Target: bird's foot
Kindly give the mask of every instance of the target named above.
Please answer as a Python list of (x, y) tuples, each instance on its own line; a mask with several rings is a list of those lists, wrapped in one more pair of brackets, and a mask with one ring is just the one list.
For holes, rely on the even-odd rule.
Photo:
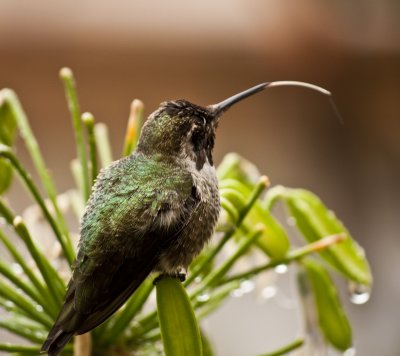
[(185, 282), (186, 278), (186, 272), (183, 272), (181, 271), (176, 274), (176, 278), (178, 278), (181, 282)]
[(153, 285), (155, 285), (161, 280), (165, 278), (174, 278), (179, 280), (183, 283), (186, 279), (186, 270), (182, 268), (178, 271), (173, 273), (162, 273), (157, 276), (153, 281)]

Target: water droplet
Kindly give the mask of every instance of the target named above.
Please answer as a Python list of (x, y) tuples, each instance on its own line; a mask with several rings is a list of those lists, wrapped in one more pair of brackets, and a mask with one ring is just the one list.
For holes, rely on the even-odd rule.
[(197, 283), (201, 283), (202, 279), (200, 276), (196, 276), (198, 277), (195, 277), (194, 282)]
[(15, 274), (20, 275), (23, 273), (23, 270), (20, 264), (16, 263), (12, 263), (11, 266), (11, 268)]
[(233, 290), (230, 295), (235, 298), (239, 298), (243, 296), (244, 292), (240, 289), (242, 288), (238, 288), (238, 289)]
[(7, 300), (5, 303), (5, 306), (8, 308), (12, 308), (16, 305), (12, 302)]
[(254, 282), (249, 280), (244, 280), (246, 281), (241, 282), (240, 286), (240, 290), (245, 294), (249, 293), (253, 291), (255, 287), (255, 283)]
[(44, 310), (42, 306), (38, 304), (35, 306), (35, 309), (39, 312), (43, 312)]
[(275, 267), (275, 272), (279, 274), (285, 274), (288, 270), (288, 266), (285, 264), (280, 264)]
[(201, 302), (205, 302), (209, 300), (210, 299), (210, 295), (208, 293), (204, 293), (199, 295), (198, 295), (196, 299), (197, 299), (197, 301)]
[(274, 297), (277, 293), (277, 289), (276, 286), (267, 286), (262, 290), (261, 294), (264, 299), (270, 299)]
[(348, 287), (350, 296), (350, 300), (353, 304), (357, 304), (358, 305), (366, 303), (370, 298), (370, 294), (371, 290), (369, 286), (364, 285), (352, 282), (350, 282)]
[(292, 216), (291, 216), (287, 218), (287, 224), (290, 226), (296, 226), (296, 218)]
[(343, 353), (343, 356), (355, 356), (356, 354), (356, 349), (353, 347), (352, 347), (348, 349)]
[(35, 331), (34, 334), (36, 337), (40, 338), (44, 338), (45, 336), (45, 334), (39, 331)]

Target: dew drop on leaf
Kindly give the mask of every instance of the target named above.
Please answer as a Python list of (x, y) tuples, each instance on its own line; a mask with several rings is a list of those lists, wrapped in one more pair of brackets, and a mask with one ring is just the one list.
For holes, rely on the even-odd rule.
[(36, 332), (35, 330), (34, 335), (39, 338), (44, 338), (46, 336), (43, 332), (37, 331)]
[(197, 301), (201, 302), (205, 302), (209, 300), (210, 299), (210, 295), (208, 293), (204, 293), (199, 295), (198, 295), (196, 299), (197, 299)]
[(5, 300), (5, 306), (8, 308), (12, 308), (16, 305), (12, 302), (7, 300), (6, 302)]
[(356, 349), (353, 347), (352, 347), (348, 349), (343, 353), (343, 356), (355, 356), (356, 354)]
[(11, 266), (11, 268), (16, 275), (21, 275), (23, 272), (23, 270), (20, 264), (16, 263), (12, 263)]
[(240, 287), (240, 289), (243, 293), (244, 294), (252, 292), (254, 290), (255, 286), (254, 282), (249, 280), (244, 280), (246, 281), (241, 282)]
[(285, 274), (288, 270), (288, 266), (285, 264), (280, 264), (275, 267), (275, 272), (279, 274)]

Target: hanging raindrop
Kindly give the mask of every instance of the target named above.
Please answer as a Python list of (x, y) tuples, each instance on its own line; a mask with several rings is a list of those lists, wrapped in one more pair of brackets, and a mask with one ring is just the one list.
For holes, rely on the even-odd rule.
[(352, 282), (350, 282), (348, 286), (348, 288), (350, 296), (350, 301), (354, 304), (360, 305), (361, 304), (365, 304), (370, 298), (370, 296), (371, 290), (369, 286), (364, 285)]

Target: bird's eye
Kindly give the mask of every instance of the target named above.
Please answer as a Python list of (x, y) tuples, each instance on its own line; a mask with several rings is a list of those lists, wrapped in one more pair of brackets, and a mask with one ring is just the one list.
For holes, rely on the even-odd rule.
[(205, 128), (207, 123), (205, 118), (203, 117), (197, 117), (193, 126), (193, 129), (203, 129)]

